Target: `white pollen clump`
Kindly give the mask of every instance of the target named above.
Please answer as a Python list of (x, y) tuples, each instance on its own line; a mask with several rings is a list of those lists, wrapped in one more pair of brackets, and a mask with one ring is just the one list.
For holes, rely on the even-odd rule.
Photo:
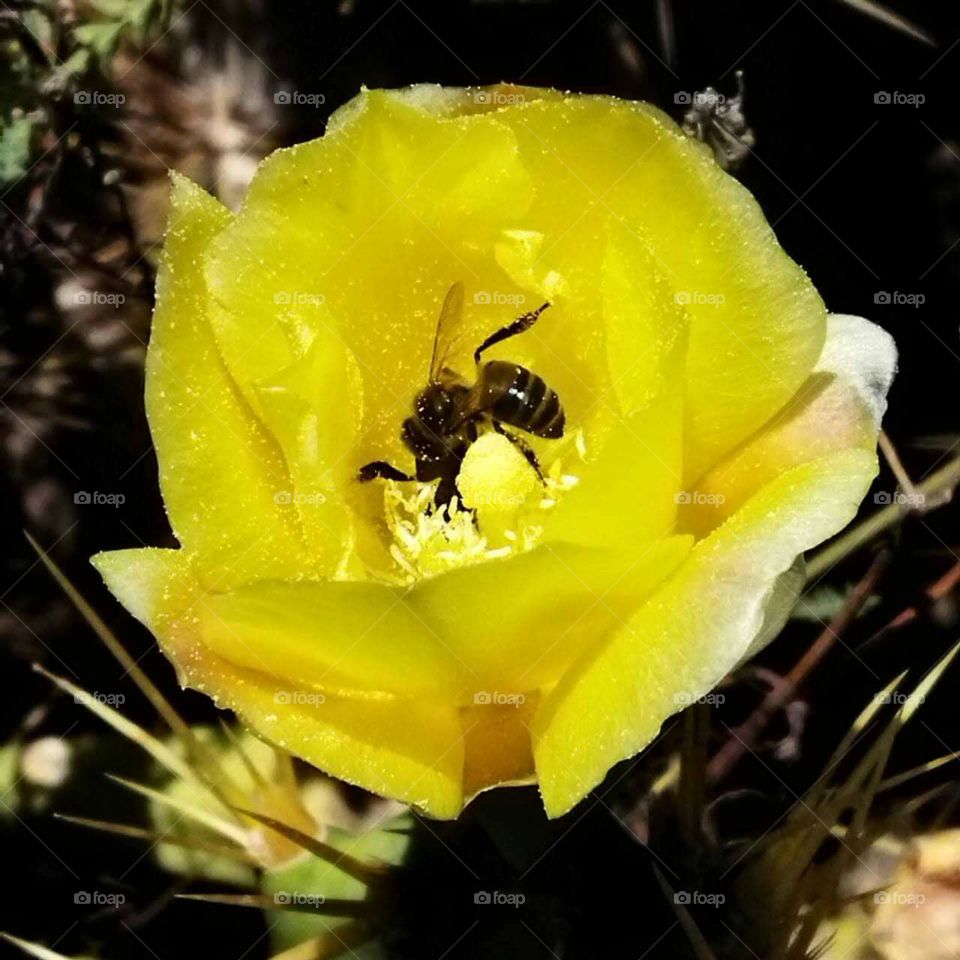
[(72, 750), (68, 743), (59, 737), (47, 736), (34, 741), (23, 750), (20, 760), (20, 770), (24, 780), (31, 784), (52, 789), (60, 787), (67, 779), (70, 773), (72, 762)]
[(457, 485), (462, 494), (464, 505), (477, 511), (480, 519), (490, 515), (515, 512), (540, 486), (539, 478), (520, 450), (503, 435), (491, 431), (479, 437), (467, 450), (457, 480)]
[[(578, 483), (576, 476), (564, 473), (559, 458), (552, 462), (542, 481), (521, 451), (505, 437), (493, 432), (481, 435), (468, 449), (456, 482), (464, 501), (462, 507), (455, 496), (447, 511), (436, 508), (434, 498), (438, 483), (407, 483), (388, 480), (384, 485), (384, 515), (393, 539), (389, 549), (396, 564), (400, 581), (407, 584), (457, 568), (529, 551), (541, 538), (548, 515), (556, 506), (563, 493)], [(581, 454), (582, 439), (577, 438), (576, 453)]]

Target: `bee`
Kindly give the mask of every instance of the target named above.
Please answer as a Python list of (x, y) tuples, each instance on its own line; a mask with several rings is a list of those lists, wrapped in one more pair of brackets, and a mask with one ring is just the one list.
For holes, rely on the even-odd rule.
[(558, 439), (564, 434), (565, 414), (558, 396), (537, 374), (513, 362), (494, 360), (481, 363), (482, 354), (490, 347), (529, 330), (551, 304), (545, 303), (492, 333), (473, 352), (477, 373), (473, 385), (446, 364), (456, 340), (455, 333), (463, 315), (464, 287), (459, 281), (448, 290), (437, 322), (427, 385), (414, 397), (413, 414), (402, 422), (401, 440), (415, 457), (415, 475), (411, 475), (382, 460), (367, 463), (358, 470), (358, 480), (365, 483), (377, 478), (405, 481), (439, 482), (435, 496), (436, 507), (447, 511), (454, 496), (458, 496), (456, 481), (464, 456), (483, 428), (489, 426), (515, 444), (543, 481), (536, 454), (523, 439), (505, 429), (504, 424), (541, 438)]

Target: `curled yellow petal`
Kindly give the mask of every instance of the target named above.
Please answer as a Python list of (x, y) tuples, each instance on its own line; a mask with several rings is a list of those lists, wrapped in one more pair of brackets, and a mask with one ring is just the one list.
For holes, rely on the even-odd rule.
[(209, 243), (231, 220), (230, 212), (185, 178), (175, 177), (166, 242), (157, 281), (157, 298), (147, 362), (146, 404), (153, 440), (157, 450), (164, 501), (177, 539), (195, 554), (198, 574), (206, 582), (223, 586), (251, 581), (263, 576), (298, 576), (313, 565), (297, 524), (291, 523), (276, 500), (277, 492), (291, 487), (285, 464), (274, 439), (250, 416), (222, 362), (208, 324), (206, 285), (197, 263)]
[(232, 710), (245, 722), (280, 747), (348, 781), (416, 805), (436, 817), (454, 817), (463, 803), (462, 783), (464, 734), (458, 711), (450, 707), (397, 698), (376, 701), (348, 699), (311, 690), (241, 666), (211, 652), (196, 626), (208, 600), (182, 552), (147, 548), (98, 554), (93, 562), (111, 590), (138, 619), (151, 630), (177, 665), (181, 682), (208, 694), (221, 706)]
[(709, 692), (742, 657), (763, 625), (765, 605), (778, 579), (793, 564), (795, 557), (849, 521), (877, 470), (874, 453), (855, 449), (833, 454), (787, 471), (754, 495), (727, 523), (696, 545), (687, 562), (667, 584), (627, 619), (612, 640), (571, 669), (543, 702), (532, 724), (537, 773), (546, 809), (551, 816), (562, 815), (599, 782), (615, 761), (637, 753), (653, 739), (665, 719)]

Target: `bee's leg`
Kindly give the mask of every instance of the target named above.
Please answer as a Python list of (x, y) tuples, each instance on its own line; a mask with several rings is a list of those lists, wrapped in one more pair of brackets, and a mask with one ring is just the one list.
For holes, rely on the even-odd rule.
[(456, 484), (455, 476), (445, 476), (441, 478), (436, 491), (434, 499), (434, 504), (437, 510), (441, 511), (445, 519), (451, 519), (450, 507), (454, 497), (456, 497), (458, 502), (458, 509), (465, 509), (462, 504), (462, 497)]
[(482, 353), (491, 346), (517, 335), (532, 327), (544, 310), (551, 306), (548, 301), (535, 310), (524, 314), (487, 337), (475, 351), (474, 356), (475, 363), (479, 363)]
[(416, 478), (401, 471), (385, 461), (373, 461), (361, 467), (358, 472), (357, 479), (361, 482), (368, 482), (378, 478), (400, 481), (411, 481)]
[(542, 483), (546, 483), (537, 457), (535, 451), (522, 439), (504, 429), (498, 421), (493, 420), (493, 426), (495, 431), (509, 440), (523, 455), (534, 470)]

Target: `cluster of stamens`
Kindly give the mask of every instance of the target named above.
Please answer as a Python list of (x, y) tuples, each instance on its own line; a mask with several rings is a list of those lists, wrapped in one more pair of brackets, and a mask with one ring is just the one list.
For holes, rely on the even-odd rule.
[[(407, 584), (457, 568), (522, 553), (533, 548), (540, 539), (549, 516), (567, 491), (577, 484), (578, 476), (564, 471), (561, 457), (556, 457), (545, 472), (539, 494), (527, 498), (499, 520), (495, 530), (483, 521), (483, 510), (466, 509), (457, 496), (445, 507), (438, 507), (434, 501), (438, 480), (430, 483), (387, 481), (384, 485), (384, 507), (386, 523), (392, 537), (390, 551), (400, 581)], [(577, 458), (582, 459), (584, 454), (583, 438), (579, 437), (574, 445)]]

